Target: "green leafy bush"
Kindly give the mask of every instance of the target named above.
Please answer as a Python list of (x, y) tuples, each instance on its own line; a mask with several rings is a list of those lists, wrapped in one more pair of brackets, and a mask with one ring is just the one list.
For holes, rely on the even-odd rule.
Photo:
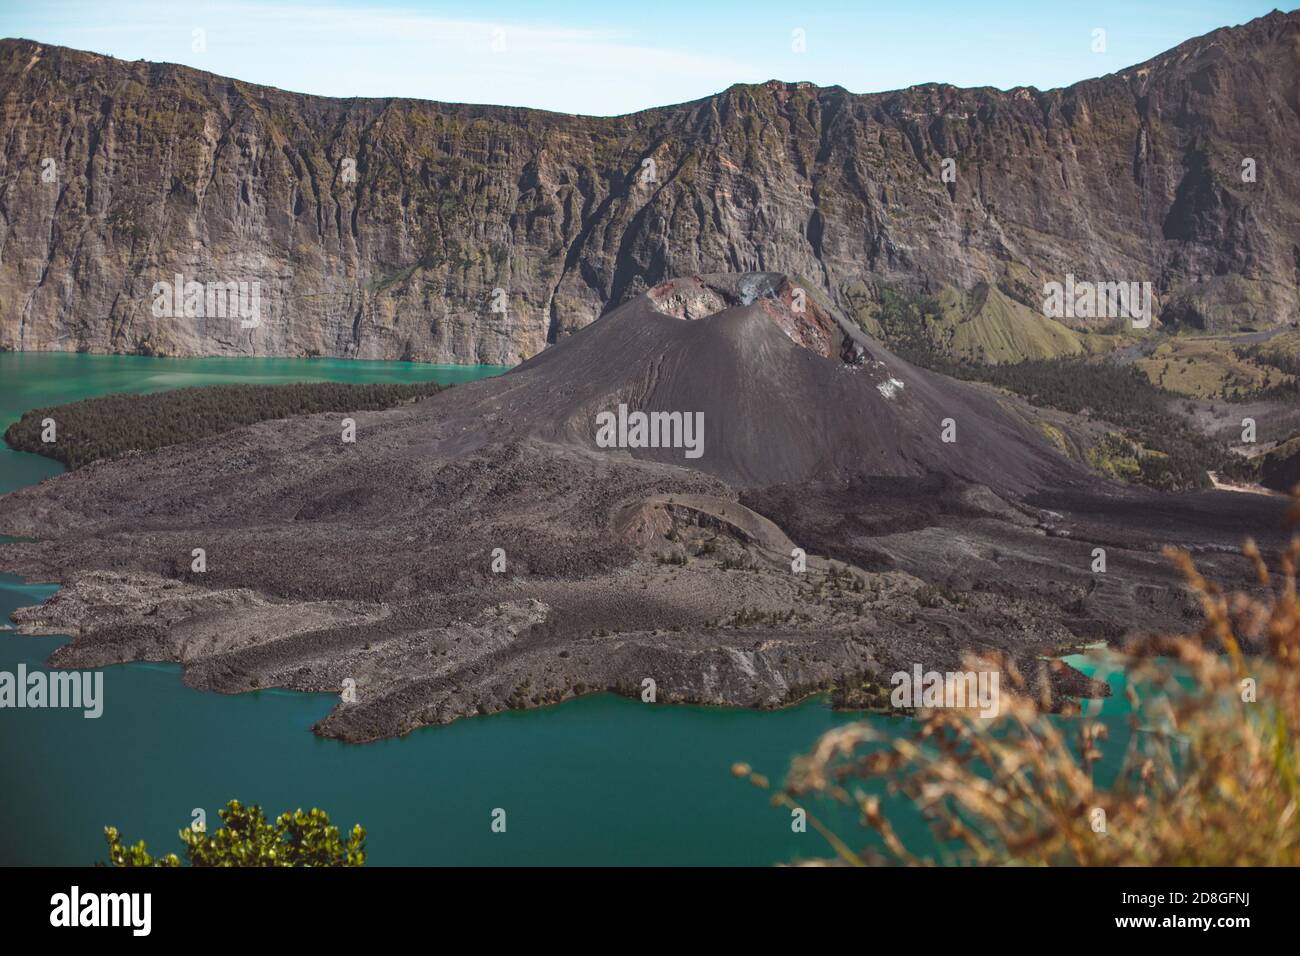
[[(224, 825), (211, 834), (187, 828), (179, 831), (186, 862), (193, 866), (216, 867), (336, 867), (365, 865), (365, 829), (355, 824), (345, 841), (337, 826), (332, 825), (327, 814), (318, 808), (283, 813), (272, 823), (267, 821), (259, 805), (244, 806), (232, 799), (219, 813)], [(105, 827), (111, 867), (177, 867), (183, 864), (174, 852), (155, 858), (149, 854), (144, 841), (125, 846), (116, 827)]]

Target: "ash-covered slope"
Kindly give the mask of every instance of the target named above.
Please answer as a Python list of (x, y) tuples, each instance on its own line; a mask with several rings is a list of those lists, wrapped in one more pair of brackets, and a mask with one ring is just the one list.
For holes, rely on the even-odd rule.
[[(173, 354), (327, 355), (512, 365), (625, 300), (673, 276), (768, 269), (812, 278), (840, 309), (875, 307), (881, 282), (913, 291), (988, 286), (1037, 312), (1046, 280), (1151, 281), (1161, 318), (1209, 327), (1264, 326), (1295, 320), (1300, 252), (1300, 12), (1272, 13), (1239, 27), (1217, 30), (1130, 69), (1054, 91), (961, 89), (939, 83), (869, 96), (799, 82), (740, 85), (696, 102), (607, 119), (397, 99), (330, 99), (292, 94), (173, 65), (129, 62), (22, 40), (0, 40), (0, 347)], [(177, 276), (197, 282), (261, 282), (261, 325), (246, 331), (237, 320), (153, 314), (153, 285)], [(956, 180), (941, 176), (949, 158)], [(1256, 178), (1242, 181), (1247, 159)]]
[(693, 468), (718, 477), (734, 487), (759, 487), (799, 481), (827, 481), (852, 475), (893, 476), (949, 475), (1018, 495), (1080, 477), (1072, 466), (982, 389), (974, 388), (904, 363), (784, 275), (758, 274), (701, 276), (668, 281), (611, 312), (577, 334), (502, 377), (449, 397), (444, 406), (450, 418), (498, 417), (508, 432), (595, 450), (599, 431), (597, 416), (625, 405), (630, 412), (700, 415), (704, 437), (696, 458), (677, 448), (627, 448), (632, 457)]

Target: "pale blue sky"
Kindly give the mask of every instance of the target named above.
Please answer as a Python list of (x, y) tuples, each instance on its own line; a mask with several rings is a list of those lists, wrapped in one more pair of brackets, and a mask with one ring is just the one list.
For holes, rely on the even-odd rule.
[[(1270, 3), (1233, 0), (1070, 3), (966, 0), (771, 2), (692, 2), (653, 0), (443, 3), (412, 0), (285, 0), (278, 2), (218, 0), (0, 0), (0, 33), (133, 59), (174, 62), (285, 89), (334, 96), (403, 96), (459, 102), (493, 103), (607, 115), (699, 98), (738, 82), (799, 79), (871, 93), (934, 80), (959, 85), (1055, 87), (1122, 69), (1217, 27), (1238, 24), (1270, 11)], [(1093, 52), (1094, 30), (1105, 30), (1105, 52)], [(794, 30), (803, 30), (804, 52), (795, 52)]]

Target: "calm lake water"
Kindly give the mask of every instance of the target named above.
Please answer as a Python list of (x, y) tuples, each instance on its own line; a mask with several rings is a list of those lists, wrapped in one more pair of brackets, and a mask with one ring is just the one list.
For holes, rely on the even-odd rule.
[[(857, 716), (833, 713), (823, 700), (769, 713), (648, 704), (602, 694), (543, 709), (466, 719), (392, 740), (356, 746), (318, 738), (308, 728), (333, 707), (333, 696), (270, 690), (228, 697), (183, 687), (178, 664), (128, 664), (105, 669), (103, 716), (85, 720), (79, 711), (0, 709), (0, 820), (0, 864), (89, 864), (104, 859), (103, 826), (115, 824), (130, 841), (145, 839), (153, 852), (179, 850), (176, 832), (202, 807), (215, 827), (217, 809), (233, 797), (274, 812), (319, 805), (345, 828), (359, 821), (368, 829), (371, 864), (553, 864), (766, 865), (832, 853), (816, 832), (793, 833), (788, 810), (771, 806), (763, 793), (729, 775), (732, 763), (744, 760), (779, 782), (793, 756), (808, 749), (820, 733)], [(502, 369), (327, 360), (253, 359), (155, 359), (139, 357), (0, 353), (0, 429), (30, 408), (115, 392), (142, 392), (202, 384), (308, 381), (469, 381)], [(0, 670), (38, 669), (65, 637), (24, 637), (0, 631)], [(0, 446), (0, 492), (33, 483), (62, 470), (56, 462)], [(0, 574), (0, 625), (16, 607), (40, 603), (57, 588)], [(918, 841), (924, 827), (911, 807), (896, 797), (885, 802), (900, 830)], [(836, 807), (810, 807), (844, 834), (854, 832), (851, 816)], [(1126, 736), (1123, 711), (1109, 715), (1113, 743)], [(506, 833), (491, 832), (493, 809), (506, 809)], [(907, 729), (903, 718), (870, 716), (887, 729)]]

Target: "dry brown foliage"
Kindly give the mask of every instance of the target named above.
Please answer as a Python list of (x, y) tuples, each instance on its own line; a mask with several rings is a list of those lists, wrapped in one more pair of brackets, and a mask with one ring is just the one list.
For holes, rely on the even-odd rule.
[[(1227, 591), (1200, 575), (1189, 553), (1166, 549), (1205, 609), (1205, 623), (1198, 633), (1152, 638), (1129, 648), (1124, 660), (1132, 713), (1119, 774), (1097, 774), (1108, 741), (1106, 724), (1087, 718), (1053, 716), (1006, 661), (1000, 716), (986, 720), (973, 711), (936, 710), (921, 714), (908, 733), (894, 734), (876, 723), (858, 722), (826, 732), (809, 753), (795, 760), (775, 804), (806, 809), (810, 824), (828, 840), (836, 856), (818, 863), (867, 864), (1086, 865), (1300, 865), (1300, 819), (1297, 814), (1300, 743), (1300, 612), (1295, 591), (1300, 535), (1294, 536), (1272, 572), (1253, 540), (1242, 551), (1255, 570), (1258, 592)], [(903, 794), (921, 811), (939, 848), (928, 852), (908, 845), (867, 786), (875, 781), (874, 791)], [(862, 830), (838, 834), (807, 806), (818, 796), (854, 808)], [(768, 780), (742, 764), (732, 770), (767, 790)], [(1300, 486), (1286, 520), (1291, 528), (1300, 522)]]

